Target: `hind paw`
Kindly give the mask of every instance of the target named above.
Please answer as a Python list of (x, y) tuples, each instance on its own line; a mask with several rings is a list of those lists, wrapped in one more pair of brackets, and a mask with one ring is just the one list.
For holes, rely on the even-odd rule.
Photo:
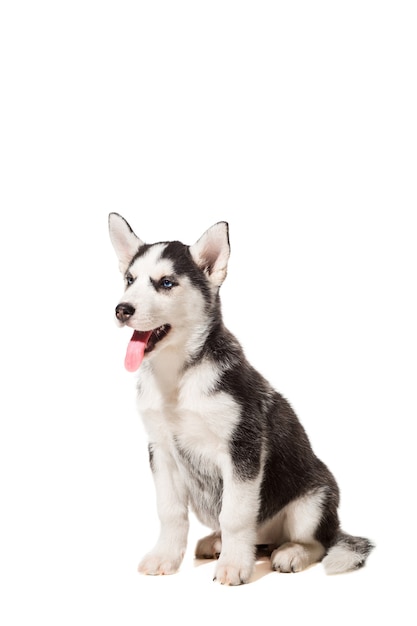
[(273, 570), (285, 573), (294, 573), (299, 572), (305, 569), (313, 563), (319, 561), (323, 555), (324, 551), (323, 547), (319, 544), (310, 544), (312, 545), (288, 542), (282, 545), (271, 554), (271, 565)]
[(273, 552), (271, 556), (271, 564), (273, 570), (285, 573), (292, 573), (301, 571), (307, 567), (309, 563), (304, 547), (300, 544), (286, 543)]
[(213, 533), (199, 540), (196, 547), (195, 553), (195, 557), (201, 559), (208, 559), (219, 558), (222, 546), (221, 537), (220, 533)]

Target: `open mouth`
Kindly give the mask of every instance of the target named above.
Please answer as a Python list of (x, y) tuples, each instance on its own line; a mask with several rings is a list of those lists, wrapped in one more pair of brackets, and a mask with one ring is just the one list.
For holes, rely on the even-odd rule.
[(150, 331), (141, 331), (135, 330), (128, 345), (125, 360), (125, 366), (128, 371), (133, 372), (139, 368), (145, 355), (152, 351), (158, 342), (165, 338), (172, 327), (168, 324), (164, 324)]
[(156, 344), (160, 341), (165, 338), (171, 328), (170, 324), (165, 324), (153, 330), (152, 330), (148, 339), (147, 344), (145, 349), (145, 353), (151, 352), (154, 348)]

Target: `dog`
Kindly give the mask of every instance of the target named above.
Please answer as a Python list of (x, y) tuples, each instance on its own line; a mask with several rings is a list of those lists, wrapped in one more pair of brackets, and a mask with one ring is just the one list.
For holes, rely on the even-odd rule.
[(126, 352), (125, 367), (130, 372), (139, 371), (137, 387), (138, 405), (149, 439), (149, 459), (156, 490), (160, 532), (156, 545), (141, 561), (138, 570), (148, 575), (173, 574), (178, 570), (186, 550), (190, 508), (202, 524), (214, 531), (197, 543), (195, 557), (217, 559), (214, 579), (224, 585), (238, 585), (249, 582), (254, 569), (258, 547), (263, 545), (270, 557), (272, 571), (297, 573), (322, 560), (326, 573), (333, 574), (354, 570), (363, 566), (374, 545), (369, 539), (342, 532), (338, 516), (339, 488), (327, 466), (313, 452), (308, 436), (290, 405), (247, 360), (240, 343), (223, 324), (219, 290), (226, 276), (230, 251), (228, 222), (217, 222), (191, 246), (175, 241), (148, 244), (139, 239), (125, 219), (115, 212), (109, 216), (109, 233), (124, 278), (125, 292), (114, 310), (118, 325), (131, 327), (133, 333)]

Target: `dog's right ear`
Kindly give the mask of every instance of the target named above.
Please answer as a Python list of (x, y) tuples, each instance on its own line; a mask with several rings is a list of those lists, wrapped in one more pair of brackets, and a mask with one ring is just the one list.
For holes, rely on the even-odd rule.
[(109, 232), (111, 241), (119, 260), (119, 268), (122, 273), (124, 273), (129, 265), (133, 257), (144, 243), (137, 237), (128, 223), (123, 217), (116, 213), (109, 213)]

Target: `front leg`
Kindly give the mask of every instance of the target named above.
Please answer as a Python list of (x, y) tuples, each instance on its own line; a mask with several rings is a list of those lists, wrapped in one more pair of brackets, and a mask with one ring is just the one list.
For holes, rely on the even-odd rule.
[(170, 453), (161, 446), (157, 445), (149, 445), (150, 462), (156, 490), (157, 508), (160, 521), (160, 534), (156, 545), (141, 561), (138, 568), (141, 573), (152, 575), (172, 574), (177, 571), (182, 561), (186, 548), (189, 525), (188, 516), (188, 498), (186, 489), (175, 462)]
[(222, 584), (231, 585), (238, 585), (249, 582), (254, 567), (257, 518), (259, 502), (259, 493), (260, 479), (246, 480), (238, 478), (231, 472), (229, 477), (224, 477), (224, 487), (221, 513), (219, 518), (221, 531), (221, 551), (215, 573), (215, 579)]

